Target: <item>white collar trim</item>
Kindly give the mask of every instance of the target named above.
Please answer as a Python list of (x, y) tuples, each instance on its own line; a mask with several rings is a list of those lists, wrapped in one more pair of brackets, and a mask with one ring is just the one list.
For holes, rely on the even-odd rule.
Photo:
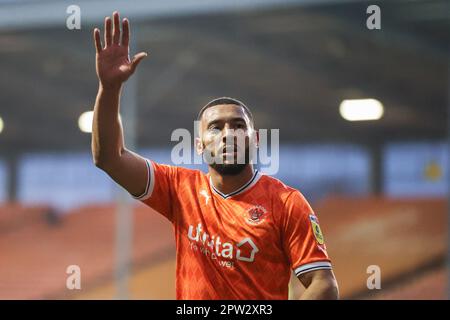
[(235, 196), (242, 193), (247, 190), (254, 186), (259, 180), (261, 177), (261, 175), (258, 170), (255, 170), (255, 171), (251, 179), (245, 184), (241, 187), (231, 193), (225, 194), (216, 189), (212, 182), (211, 177), (209, 177), (210, 185), (213, 191), (218, 194), (225, 199)]

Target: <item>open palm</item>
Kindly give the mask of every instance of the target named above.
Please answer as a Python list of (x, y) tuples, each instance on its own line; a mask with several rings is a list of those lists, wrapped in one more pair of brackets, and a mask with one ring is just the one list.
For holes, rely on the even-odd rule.
[[(144, 52), (138, 53), (130, 61), (129, 50), (129, 44), (130, 30), (129, 21), (125, 18), (122, 22), (122, 35), (120, 29), (120, 21), (118, 12), (113, 12), (113, 24), (110, 17), (105, 17), (105, 25), (104, 38), (105, 46), (102, 47), (100, 36), (100, 30), (97, 28), (94, 29), (94, 39), (96, 50), (96, 72), (103, 87), (120, 87), (122, 83), (126, 81), (134, 72), (137, 66), (143, 58), (148, 55)], [(112, 24), (114, 25), (112, 29)]]

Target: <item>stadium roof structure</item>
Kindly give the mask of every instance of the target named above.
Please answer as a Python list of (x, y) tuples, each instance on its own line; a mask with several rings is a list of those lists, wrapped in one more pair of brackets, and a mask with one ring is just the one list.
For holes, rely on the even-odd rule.
[[(448, 51), (450, 23), (449, 5), (446, 0), (426, 1), (391, 1), (379, 2), (382, 12), (382, 30), (366, 29), (366, 1), (321, 1), (313, 5), (308, 1), (287, 1), (278, 7), (268, 0), (264, 8), (252, 7), (252, 1), (243, 1), (249, 5), (242, 12), (232, 8), (195, 9), (169, 13), (168, 9), (162, 14), (129, 16), (135, 33), (134, 51), (148, 51), (150, 56), (139, 66), (137, 74), (137, 142), (139, 146), (169, 145), (172, 130), (179, 128), (193, 129), (193, 121), (200, 107), (213, 97), (232, 96), (240, 99), (252, 108), (257, 126), (261, 128), (279, 128), (282, 142), (351, 142), (371, 145), (394, 140), (447, 139), (449, 78)], [(108, 7), (97, 12), (97, 16), (86, 14), (88, 18), (80, 30), (68, 30), (65, 25), (65, 11), (59, 24), (50, 16), (47, 24), (31, 19), (20, 27), (0, 19), (0, 102), (4, 128), (0, 135), (1, 155), (18, 154), (31, 151), (88, 150), (90, 145), (90, 136), (78, 130), (77, 119), (82, 112), (92, 109), (97, 89), (91, 31), (94, 25), (102, 26), (100, 15)], [(338, 108), (341, 101), (350, 98), (376, 98), (385, 105), (385, 113), (381, 121), (348, 122), (341, 118)], [(9, 10), (17, 10), (17, 2), (3, 1), (0, 5), (0, 16), (6, 16)], [(30, 5), (38, 6), (37, 1), (22, 1), (24, 11)]]

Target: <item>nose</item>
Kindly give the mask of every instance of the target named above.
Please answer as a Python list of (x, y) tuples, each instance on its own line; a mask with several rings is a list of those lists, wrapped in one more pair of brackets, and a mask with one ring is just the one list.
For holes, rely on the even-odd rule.
[[(224, 144), (229, 143), (235, 144), (236, 134), (236, 132), (228, 125), (230, 124), (226, 124), (223, 129), (223, 131), (222, 140)], [(226, 140), (229, 139), (228, 141)]]

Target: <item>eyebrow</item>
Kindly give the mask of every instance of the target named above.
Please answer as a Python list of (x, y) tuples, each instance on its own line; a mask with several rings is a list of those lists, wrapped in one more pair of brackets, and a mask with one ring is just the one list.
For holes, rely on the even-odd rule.
[(211, 121), (207, 123), (207, 127), (211, 126), (209, 125), (220, 123), (229, 121), (230, 122), (242, 122), (246, 124), (248, 124), (247, 123), (244, 118), (240, 117), (233, 117), (235, 118), (225, 119), (216, 119)]

